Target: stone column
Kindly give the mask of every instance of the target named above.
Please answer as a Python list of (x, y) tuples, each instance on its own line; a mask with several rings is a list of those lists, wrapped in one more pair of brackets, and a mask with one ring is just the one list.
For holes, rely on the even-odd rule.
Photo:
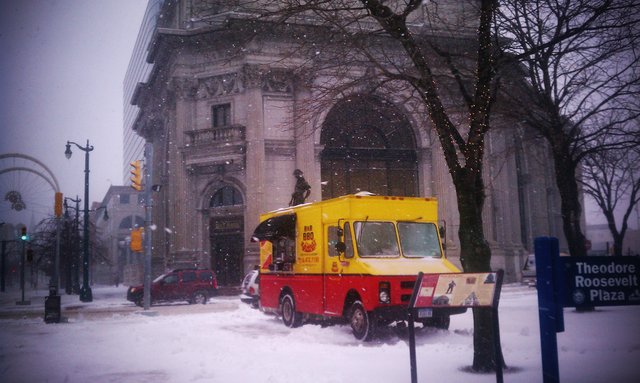
[(300, 118), (300, 114), (304, 114), (304, 108), (312, 96), (308, 88), (298, 84), (295, 89), (294, 98), (294, 108), (293, 112), (295, 148), (295, 167), (303, 171), (305, 178), (311, 187), (311, 194), (306, 202), (315, 202), (321, 200), (321, 171), (319, 158), (315, 154), (314, 129), (313, 122), (309, 119)]
[(261, 86), (264, 73), (261, 67), (247, 65), (243, 69), (244, 98), (243, 102), (246, 109), (246, 130), (245, 134), (246, 140), (246, 189), (245, 243), (249, 243), (252, 230), (259, 222), (259, 215), (264, 205), (265, 161), (264, 128), (264, 109)]

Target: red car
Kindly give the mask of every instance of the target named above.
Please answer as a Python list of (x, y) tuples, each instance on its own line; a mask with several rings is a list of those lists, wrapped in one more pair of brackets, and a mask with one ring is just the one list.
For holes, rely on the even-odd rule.
[[(151, 303), (166, 302), (186, 301), (192, 304), (206, 304), (209, 298), (217, 294), (217, 281), (212, 270), (202, 269), (178, 269), (162, 275), (156, 278), (151, 285)], [(127, 290), (127, 300), (132, 302), (139, 306), (143, 306), (144, 289), (144, 285), (132, 286)]]

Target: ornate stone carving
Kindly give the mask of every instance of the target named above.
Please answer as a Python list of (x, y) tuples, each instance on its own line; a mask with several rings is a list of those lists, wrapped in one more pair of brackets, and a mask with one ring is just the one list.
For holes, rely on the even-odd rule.
[(237, 93), (241, 91), (241, 85), (238, 79), (238, 73), (230, 73), (226, 74), (200, 79), (198, 89), (197, 97), (200, 99), (210, 97)]
[(269, 92), (273, 92), (291, 94), (293, 93), (293, 77), (291, 72), (286, 70), (278, 69), (273, 69), (267, 73), (264, 79), (262, 86), (263, 91)]
[(268, 67), (264, 66), (254, 65), (245, 65), (242, 69), (242, 78), (243, 84), (245, 88), (258, 88), (262, 86), (263, 78), (265, 74), (269, 71)]
[(198, 89), (198, 80), (194, 78), (176, 77), (171, 80), (170, 87), (175, 93), (178, 98), (183, 99), (187, 99), (195, 97), (197, 93)]
[(173, 79), (173, 89), (179, 98), (186, 99), (204, 99), (217, 96), (241, 92), (241, 84), (238, 73), (229, 73), (200, 79), (178, 77)]

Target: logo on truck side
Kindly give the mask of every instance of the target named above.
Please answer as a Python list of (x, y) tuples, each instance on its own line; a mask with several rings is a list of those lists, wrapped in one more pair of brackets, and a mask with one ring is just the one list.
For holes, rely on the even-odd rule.
[(313, 228), (312, 225), (305, 225), (304, 228), (302, 238), (301, 247), (303, 252), (308, 253), (314, 252), (316, 250), (317, 244), (314, 238)]

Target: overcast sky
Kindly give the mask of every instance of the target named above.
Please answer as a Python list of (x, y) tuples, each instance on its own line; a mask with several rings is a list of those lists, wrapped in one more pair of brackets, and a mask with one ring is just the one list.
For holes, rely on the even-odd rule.
[[(67, 160), (64, 155), (66, 140), (74, 141), (84, 146), (87, 140), (95, 147), (90, 154), (90, 201), (101, 201), (110, 185), (123, 184), (122, 163), (122, 130), (123, 80), (148, 0), (0, 0), (0, 154), (21, 153), (34, 157), (47, 164), (56, 177), (65, 196), (84, 198), (84, 153), (72, 145), (73, 157)], [(40, 190), (44, 193), (52, 192), (46, 184), (31, 185), (38, 176), (28, 175), (32, 178), (20, 187)], [(0, 198), (0, 221), (9, 221), (7, 205), (4, 194)], [(586, 210), (592, 221), (599, 221), (601, 217), (597, 208), (587, 203)], [(11, 164), (6, 160), (0, 160), (0, 171), (8, 166), (21, 167), (24, 163)], [(47, 194), (50, 206), (40, 206), (40, 211), (50, 212), (54, 197)], [(1, 174), (0, 183), (16, 182), (6, 174)], [(27, 224), (33, 218), (29, 217), (21, 220)]]
[[(0, 150), (0, 154), (21, 153), (34, 157), (47, 164), (59, 181), (61, 191), (67, 196), (84, 195), (84, 153), (74, 146), (72, 159), (65, 159), (64, 152), (67, 139), (85, 146), (88, 139), (95, 149), (90, 153), (90, 201), (102, 200), (110, 185), (122, 185), (122, 130), (123, 80), (148, 0), (0, 0)], [(7, 166), (6, 158), (2, 165)]]

